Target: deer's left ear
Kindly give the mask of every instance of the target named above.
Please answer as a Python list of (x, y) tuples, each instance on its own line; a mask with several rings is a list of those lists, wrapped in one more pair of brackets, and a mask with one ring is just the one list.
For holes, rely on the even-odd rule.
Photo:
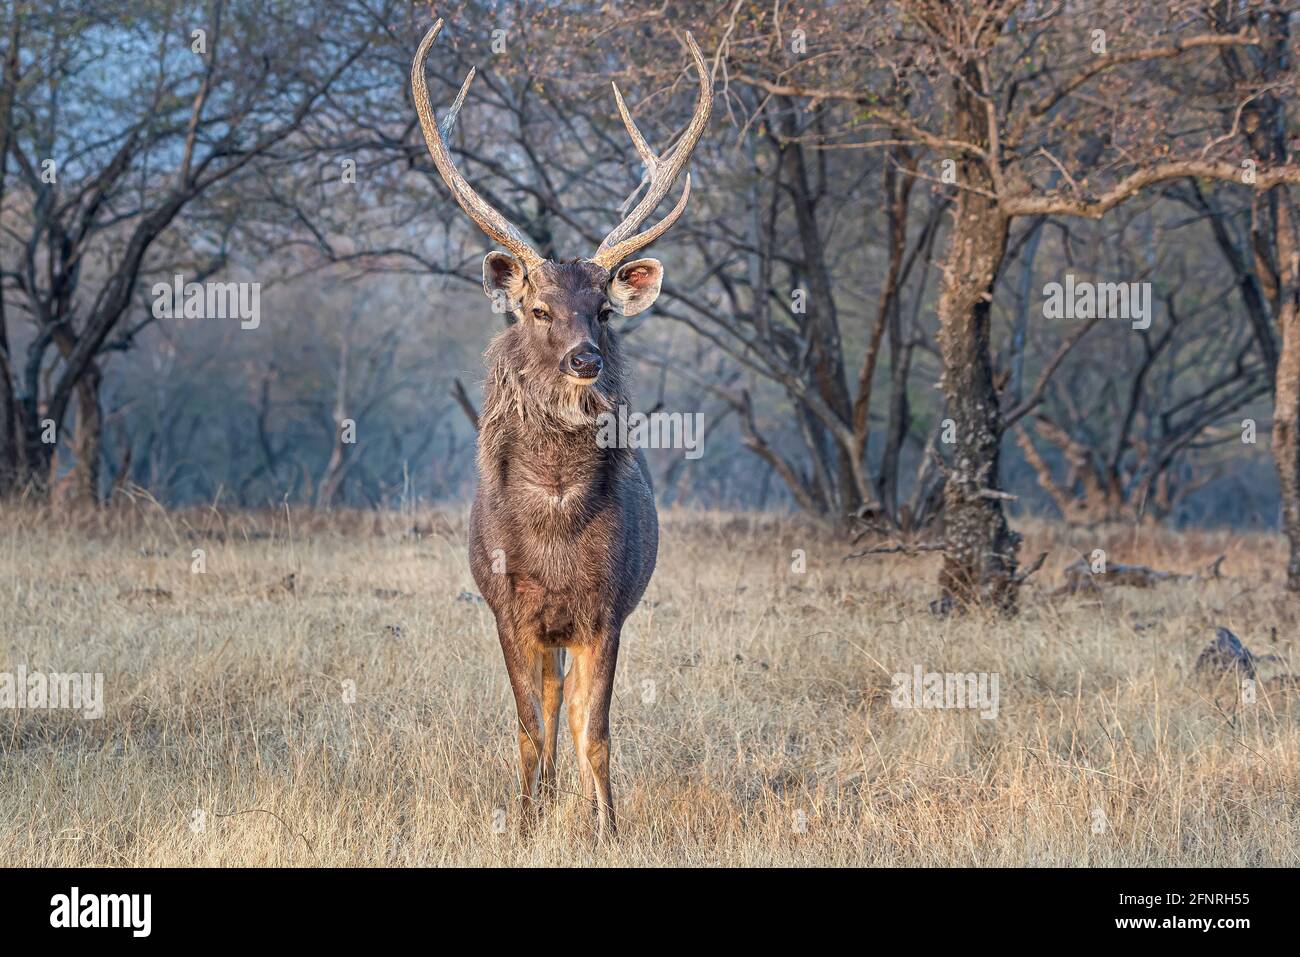
[(642, 312), (653, 304), (659, 294), (663, 275), (662, 263), (652, 257), (633, 261), (618, 268), (609, 282), (608, 297), (620, 310), (624, 316), (633, 316)]

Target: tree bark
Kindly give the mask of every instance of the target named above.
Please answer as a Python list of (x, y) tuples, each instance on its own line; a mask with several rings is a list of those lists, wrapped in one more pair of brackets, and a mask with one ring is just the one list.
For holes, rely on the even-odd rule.
[[(944, 602), (959, 607), (982, 604), (1013, 615), (1016, 611), (1018, 586), (1016, 575), (1019, 536), (1009, 530), (1003, 509), (999, 474), (1002, 416), (993, 378), (990, 348), (990, 312), (994, 284), (1007, 248), (1009, 220), (1000, 210), (986, 166), (978, 162), (965, 159), (958, 163), (958, 187), (939, 303), (939, 343), (944, 367), (941, 383), (956, 433), (944, 493), (945, 553), (939, 581)], [(980, 119), (981, 103), (966, 89), (957, 91), (954, 112), (955, 138), (970, 142), (985, 141)]]
[[(11, 362), (4, 291), (0, 283), (0, 498), (13, 494), (20, 482), (20, 422)], [(13, 115), (18, 75), (20, 31), (20, 8), (14, 4), (10, 9), (3, 77), (3, 84), (0, 88), (0, 208), (3, 208), (6, 192), (10, 139), (13, 133)]]
[(1272, 445), (1280, 486), (1282, 530), (1289, 543), (1289, 555), (1286, 570), (1286, 586), (1289, 591), (1300, 592), (1300, 310), (1296, 306), (1300, 293), (1300, 250), (1297, 245), (1288, 196), (1282, 196), (1277, 204), (1276, 217), (1277, 254), (1280, 268), (1278, 298), (1277, 325), (1281, 340), (1281, 350), (1276, 370)]
[(75, 456), (69, 490), (70, 494), (69, 504), (85, 507), (98, 505), (103, 445), (103, 418), (99, 400), (101, 375), (97, 365), (92, 365), (77, 383), (77, 418), (73, 446)]
[(52, 486), (56, 432), (50, 431), (51, 441), (46, 442), (47, 432), (43, 424), (47, 417), (34, 401), (25, 396), (17, 405), (17, 431), (21, 438), (22, 444), (17, 477), (11, 492), (18, 495), (33, 494), (42, 499)]
[(1280, 482), (1282, 530), (1288, 541), (1289, 553), (1286, 569), (1286, 586), (1289, 591), (1300, 592), (1300, 445), (1297, 441), (1297, 430), (1300, 426), (1300, 398), (1297, 394), (1296, 383), (1300, 375), (1300, 333), (1294, 327), (1296, 319), (1292, 308), (1289, 324), (1292, 328), (1283, 327), (1283, 343), (1276, 394), (1272, 440), (1273, 453)]
[[(788, 182), (809, 286), (806, 303), (807, 336), (811, 346), (809, 361), (814, 385), (827, 406), (845, 422), (851, 421), (852, 412), (846, 376), (838, 317), (831, 278), (816, 212), (819, 193), (811, 183), (803, 146), (798, 143), (786, 143), (782, 148), (788, 171)], [(842, 523), (861, 505), (867, 490), (859, 486), (860, 471), (852, 460), (853, 450), (840, 447), (817, 419), (805, 412), (805, 427), (814, 464), (829, 472), (825, 481), (827, 501), (831, 503), (835, 520)], [(787, 135), (793, 136), (796, 132), (792, 122), (787, 125)]]
[[(1271, 298), (1281, 345), (1274, 368), (1274, 411), (1272, 447), (1279, 480), (1282, 530), (1288, 541), (1289, 551), (1285, 585), (1290, 592), (1300, 592), (1300, 327), (1300, 242), (1292, 199), (1286, 186), (1279, 185), (1252, 198), (1252, 239), (1256, 284), (1243, 285), (1242, 293), (1258, 326), (1253, 296), (1261, 292)], [(1280, 96), (1269, 89), (1246, 104), (1242, 116), (1242, 134), (1261, 167), (1286, 163), (1289, 155), (1287, 114)], [(1260, 21), (1266, 35), (1262, 47), (1261, 80), (1273, 85), (1289, 71), (1290, 30), (1288, 18), (1280, 6)], [(1220, 56), (1233, 80), (1240, 81), (1243, 75), (1242, 57), (1227, 50)], [(1256, 334), (1266, 363), (1273, 363), (1271, 338), (1265, 330)]]

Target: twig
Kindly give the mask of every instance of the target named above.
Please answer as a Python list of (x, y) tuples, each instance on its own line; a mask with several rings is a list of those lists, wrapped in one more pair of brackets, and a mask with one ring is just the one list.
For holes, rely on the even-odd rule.
[(868, 555), (902, 553), (910, 557), (920, 552), (939, 551), (947, 550), (947, 543), (934, 542), (930, 543), (905, 543), (877, 546), (844, 556), (843, 561)]

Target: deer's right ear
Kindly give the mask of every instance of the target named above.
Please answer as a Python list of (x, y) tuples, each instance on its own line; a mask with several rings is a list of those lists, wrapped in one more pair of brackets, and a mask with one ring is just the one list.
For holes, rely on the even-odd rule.
[(525, 266), (516, 257), (503, 252), (495, 251), (487, 254), (483, 262), (483, 286), (485, 294), (492, 300), (494, 310), (504, 314), (519, 308), (523, 298), (527, 273)]

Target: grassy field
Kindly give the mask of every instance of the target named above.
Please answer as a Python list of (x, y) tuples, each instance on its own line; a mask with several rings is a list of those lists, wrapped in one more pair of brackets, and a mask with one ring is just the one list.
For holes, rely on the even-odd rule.
[[(934, 618), (935, 556), (841, 561), (848, 548), (787, 519), (678, 512), (665, 515), (659, 566), (643, 606), (626, 625), (612, 718), (615, 786), (622, 830), (617, 845), (595, 844), (579, 797), (567, 726), (562, 721), (560, 795), (532, 836), (516, 833), (514, 713), (492, 621), (467, 571), (463, 514), (168, 513), (144, 501), (70, 520), (27, 508), (0, 511), (0, 671), (103, 672), (106, 712), (96, 721), (66, 711), (0, 710), (0, 842), (8, 865), (771, 865), (1295, 865), (1300, 862), (1300, 703), (1286, 675), (1300, 671), (1296, 601), (1280, 589), (1281, 547), (1274, 539), (1120, 529), (1098, 534), (1030, 523), (1021, 556), (1051, 554), (1026, 591), (1020, 618)], [(899, 710), (891, 705), (891, 676), (920, 664), (926, 671), (998, 673), (1001, 703), (993, 720), (967, 710)], [(1225, 553), (1222, 579), (1054, 596), (1064, 566), (1100, 546), (1111, 560), (1192, 572)], [(1235, 678), (1206, 683), (1191, 668), (1218, 625), (1229, 627), (1256, 653), (1277, 655), (1253, 702), (1242, 701)], [(806, 572), (792, 571), (793, 550), (806, 551)]]

